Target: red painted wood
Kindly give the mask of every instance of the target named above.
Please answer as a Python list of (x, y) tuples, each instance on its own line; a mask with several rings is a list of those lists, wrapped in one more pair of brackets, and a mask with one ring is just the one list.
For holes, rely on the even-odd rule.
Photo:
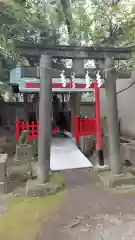
[[(32, 88), (33, 89), (38, 88), (36, 89), (40, 88), (40, 83), (27, 82), (26, 84), (25, 82), (25, 87), (28, 88)], [(52, 88), (63, 88), (64, 89), (64, 87), (62, 85), (62, 83), (52, 83)], [(75, 88), (79, 89), (86, 88), (86, 84), (82, 84), (76, 83), (75, 86)], [(66, 88), (65, 86), (66, 90), (68, 88), (72, 88), (72, 84), (71, 83), (67, 83)], [(95, 84), (96, 83), (92, 83), (90, 87), (90, 88), (94, 88)], [(104, 88), (104, 85), (102, 85), (101, 88)]]
[[(80, 136), (95, 135), (97, 136), (97, 145), (98, 149), (102, 149), (103, 142), (102, 137), (102, 131), (100, 113), (100, 98), (99, 94), (100, 92), (96, 82), (95, 82), (90, 85), (90, 88), (94, 88), (95, 89), (95, 93), (96, 111), (96, 118), (84, 118), (76, 116), (75, 115), (74, 122), (75, 122), (74, 127), (74, 133), (77, 145), (79, 142), (79, 138)], [(38, 88), (36, 89), (40, 88), (40, 83), (27, 82), (25, 85), (26, 88), (33, 88), (31, 89)], [(64, 89), (64, 87), (62, 85), (62, 83), (52, 83), (52, 88), (56, 89), (59, 88)], [(83, 84), (75, 83), (75, 88), (77, 89), (81, 89), (86, 88), (86, 84), (85, 83)], [(72, 81), (71, 79), (70, 83), (67, 83), (65, 88), (68, 89), (68, 88), (71, 89), (72, 87)], [(104, 88), (104, 84), (100, 87), (103, 88)], [(57, 133), (57, 128), (56, 131)]]
[(78, 145), (79, 141), (79, 137), (82, 136), (92, 135), (96, 135), (97, 133), (96, 118), (82, 117), (75, 116), (74, 120), (75, 122), (75, 133), (74, 131), (75, 135), (76, 142)]
[[(21, 133), (25, 131), (23, 130), (27, 130), (25, 129), (29, 130), (28, 139), (29, 140), (33, 140), (38, 139), (39, 135), (39, 122), (37, 121), (36, 123), (32, 122), (31, 124), (28, 122), (24, 123), (26, 122), (17, 120), (16, 123), (16, 140), (19, 140)], [(52, 130), (52, 133), (57, 133), (59, 132), (59, 128), (56, 128)]]
[(98, 150), (102, 149), (103, 146), (102, 133), (101, 119), (100, 112), (100, 92), (98, 87), (96, 83), (95, 86), (95, 101), (96, 117), (96, 125), (97, 133), (96, 131), (97, 141), (97, 146)]

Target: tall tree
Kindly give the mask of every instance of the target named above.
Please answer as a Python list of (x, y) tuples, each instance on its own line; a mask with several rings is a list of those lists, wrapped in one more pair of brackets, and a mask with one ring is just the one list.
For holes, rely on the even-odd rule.
[(61, 4), (62, 6), (65, 19), (65, 21), (67, 28), (68, 32), (69, 44), (71, 45), (76, 43), (76, 36), (74, 27), (75, 27), (74, 21), (73, 18), (73, 14), (71, 2), (70, 0), (61, 0)]

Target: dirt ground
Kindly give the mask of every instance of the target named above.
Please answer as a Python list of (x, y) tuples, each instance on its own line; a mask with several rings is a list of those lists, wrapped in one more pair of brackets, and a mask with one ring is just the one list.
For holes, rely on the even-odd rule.
[(43, 239), (52, 240), (54, 239), (59, 240), (89, 240), (87, 239), (96, 240), (130, 240), (135, 239), (135, 188), (131, 187), (132, 188), (124, 189), (110, 190), (106, 189), (101, 185), (97, 176), (94, 172), (90, 172), (85, 170), (76, 170), (72, 171), (68, 171), (64, 173), (65, 180), (68, 188), (68, 192), (66, 200), (61, 209), (48, 223), (43, 225), (41, 230), (38, 235), (36, 240), (45, 240)]
[[(38, 234), (36, 240), (54, 240), (52, 239), (61, 240), (90, 240), (130, 240), (135, 239), (135, 187), (131, 186), (131, 188), (125, 189), (121, 188), (116, 190), (109, 190), (104, 188), (101, 184), (98, 178), (97, 174), (89, 170), (74, 170), (72, 171), (67, 171), (63, 173), (67, 187), (67, 194), (64, 202), (59, 212), (58, 212), (46, 223), (41, 225), (41, 230)], [(13, 155), (15, 151), (15, 138), (12, 133), (6, 130), (1, 130), (0, 148), (9, 154), (9, 165), (12, 165)], [(0, 196), (0, 215), (6, 210), (9, 204), (13, 194), (9, 194), (5, 196)]]

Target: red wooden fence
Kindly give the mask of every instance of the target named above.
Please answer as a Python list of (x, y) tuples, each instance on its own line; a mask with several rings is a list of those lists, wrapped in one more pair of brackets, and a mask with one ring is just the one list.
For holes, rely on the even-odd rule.
[(97, 134), (96, 119), (96, 118), (81, 117), (75, 116), (74, 119), (74, 124), (75, 122), (74, 127), (75, 125), (74, 133), (77, 145), (79, 142), (79, 138), (80, 136), (95, 135)]

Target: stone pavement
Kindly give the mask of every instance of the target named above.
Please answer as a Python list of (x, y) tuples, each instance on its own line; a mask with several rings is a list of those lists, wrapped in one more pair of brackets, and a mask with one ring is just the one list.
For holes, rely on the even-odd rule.
[(111, 190), (105, 189), (100, 183), (96, 174), (96, 173), (85, 171), (87, 170), (74, 170), (72, 171), (68, 171), (64, 173), (65, 180), (67, 184), (68, 190), (67, 196), (63, 205), (57, 214), (50, 219), (48, 223), (44, 224), (36, 240), (54, 240), (89, 240), (87, 239), (96, 240), (130, 240), (135, 239), (135, 189), (131, 189), (127, 191), (121, 189), (117, 190)]

